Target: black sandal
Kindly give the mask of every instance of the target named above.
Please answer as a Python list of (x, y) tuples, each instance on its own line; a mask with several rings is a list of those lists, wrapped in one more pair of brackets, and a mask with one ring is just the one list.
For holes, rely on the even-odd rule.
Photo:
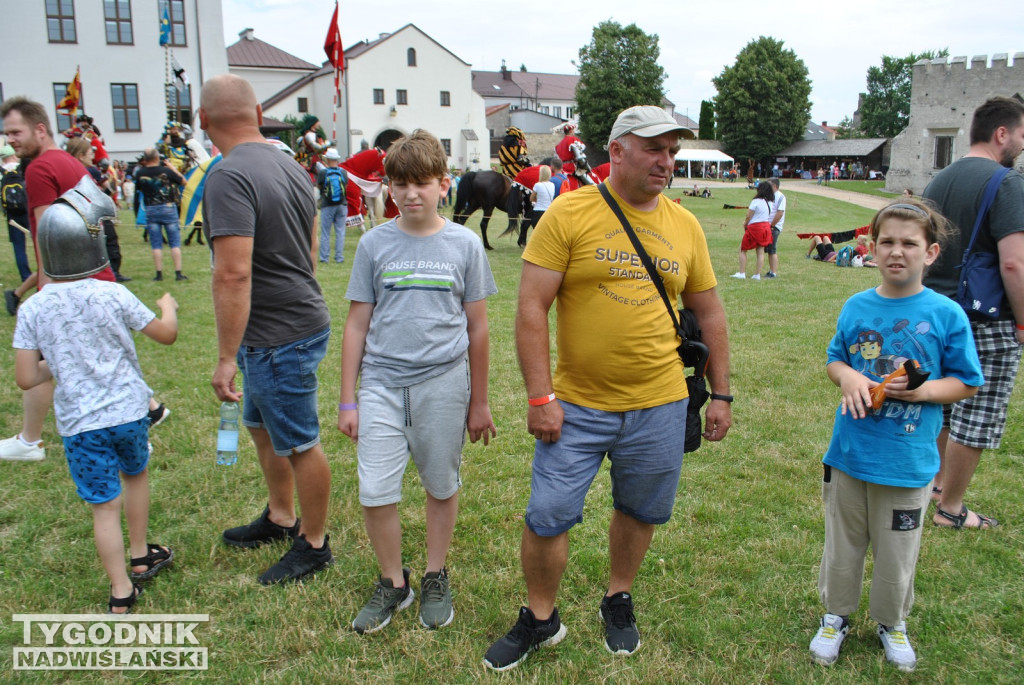
[(143, 588), (139, 584), (133, 583), (133, 590), (130, 596), (122, 598), (115, 597), (111, 594), (108, 601), (108, 614), (119, 615), (112, 610), (116, 607), (119, 608), (126, 608), (125, 612), (120, 612), (126, 614), (130, 613), (138, 598), (143, 593)]
[(959, 515), (955, 515), (945, 511), (940, 506), (936, 506), (936, 514), (941, 517), (951, 522), (951, 525), (940, 524), (933, 522), (937, 527), (943, 527), (952, 528), (958, 530), (966, 528), (977, 529), (989, 529), (997, 527), (999, 525), (996, 519), (984, 516), (979, 513), (975, 512), (978, 517), (979, 521), (977, 526), (965, 526), (966, 521), (970, 512), (966, 505), (962, 505), (961, 511)]
[(172, 563), (174, 556), (173, 550), (154, 543), (147, 543), (148, 552), (146, 556), (131, 559), (131, 566), (147, 566), (146, 570), (141, 572), (131, 571), (131, 577), (133, 581), (147, 580), (153, 577), (164, 567)]

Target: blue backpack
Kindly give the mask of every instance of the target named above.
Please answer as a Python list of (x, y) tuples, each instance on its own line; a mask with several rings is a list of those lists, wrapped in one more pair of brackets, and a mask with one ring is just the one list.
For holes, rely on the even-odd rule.
[(848, 267), (852, 266), (852, 259), (855, 254), (854, 248), (847, 246), (839, 250), (835, 264), (840, 267)]
[(325, 169), (325, 175), (322, 190), (321, 188), (322, 197), (330, 201), (331, 204), (339, 204), (345, 201), (345, 190), (347, 181), (343, 169), (336, 167), (329, 167)]

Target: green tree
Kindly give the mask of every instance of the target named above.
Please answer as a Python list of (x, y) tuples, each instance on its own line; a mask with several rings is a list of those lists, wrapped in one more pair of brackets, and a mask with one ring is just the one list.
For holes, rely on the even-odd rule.
[(861, 130), (869, 137), (893, 137), (900, 133), (909, 123), (912, 71), (913, 64), (921, 59), (930, 59), (949, 56), (948, 48), (936, 51), (928, 51), (900, 58), (883, 55), (881, 66), (871, 66), (867, 72), (867, 90), (861, 108)]
[(852, 119), (848, 116), (845, 116), (840, 122), (836, 128), (836, 135), (837, 139), (849, 139), (866, 137), (864, 133), (861, 129), (854, 127)]
[(711, 80), (719, 93), (714, 99), (718, 137), (724, 141), (727, 152), (737, 158), (763, 159), (776, 154), (802, 137), (810, 117), (810, 100), (811, 84), (806, 66), (792, 50), (784, 49), (784, 42), (762, 36), (748, 44), (739, 52), (733, 65), (725, 68), (720, 75)]
[(662, 106), (665, 71), (657, 62), (660, 53), (657, 34), (648, 35), (634, 24), (624, 27), (609, 19), (594, 28), (591, 42), (580, 49), (578, 66), (580, 77), (576, 91), (577, 110), (580, 118), (580, 137), (590, 145), (601, 149), (605, 148), (615, 119), (622, 110), (635, 105), (649, 105)]
[(715, 124), (715, 115), (713, 101), (703, 100), (701, 104), (699, 119), (699, 139), (706, 140), (714, 140), (716, 137)]

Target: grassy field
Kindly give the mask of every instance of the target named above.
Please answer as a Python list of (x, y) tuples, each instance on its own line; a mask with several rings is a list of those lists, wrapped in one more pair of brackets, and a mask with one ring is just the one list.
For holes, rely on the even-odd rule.
[[(420, 629), (413, 606), (379, 634), (361, 637), (347, 628), (377, 578), (375, 562), (361, 522), (353, 444), (335, 428), (346, 284), (358, 234), (349, 233), (346, 263), (319, 269), (336, 332), (322, 370), (320, 410), (324, 445), (333, 470), (329, 529), (336, 565), (304, 585), (262, 588), (255, 577), (284, 553), (284, 546), (242, 551), (222, 545), (219, 533), (260, 513), (266, 495), (251, 443), (244, 436), (237, 466), (215, 465), (217, 402), (208, 384), (216, 356), (207, 248), (185, 247), (186, 283), (153, 283), (150, 252), (127, 222), (119, 227), (130, 288), (150, 306), (167, 289), (179, 299), (181, 332), (177, 344), (166, 348), (140, 336), (136, 341), (147, 381), (173, 413), (153, 434), (151, 540), (175, 546), (176, 565), (150, 583), (136, 610), (143, 613), (209, 613), (211, 621), (195, 632), (209, 652), (209, 671), (196, 673), (12, 672), (11, 648), (22, 644), (21, 625), (10, 621), (14, 613), (86, 613), (104, 610), (108, 589), (93, 546), (90, 510), (74, 493), (51, 417), (46, 423), (47, 459), (38, 463), (0, 463), (0, 683), (161, 683), (171, 681), (233, 683), (750, 683), (863, 682), (1016, 683), (1024, 681), (1024, 402), (1016, 393), (1002, 449), (986, 453), (967, 498), (972, 507), (999, 518), (1004, 526), (986, 533), (939, 531), (927, 522), (917, 577), (917, 603), (907, 625), (920, 659), (916, 674), (904, 675), (885, 664), (864, 600), (837, 665), (827, 671), (811, 663), (806, 649), (822, 611), (815, 588), (824, 532), (820, 501), (821, 454), (827, 445), (838, 394), (824, 374), (824, 354), (840, 307), (848, 295), (876, 284), (877, 271), (839, 268), (807, 259), (796, 232), (844, 230), (868, 223), (869, 210), (790, 190), (779, 280), (758, 282), (732, 280), (744, 211), (722, 209), (722, 203), (747, 205), (752, 191), (715, 188), (715, 199), (682, 198), (705, 228), (730, 325), (735, 424), (727, 439), (686, 457), (673, 519), (658, 530), (634, 589), (644, 646), (631, 658), (612, 657), (604, 650), (597, 608), (606, 583), (610, 487), (605, 469), (588, 495), (585, 522), (572, 530), (570, 561), (558, 602), (569, 636), (507, 675), (487, 674), (480, 661), (488, 645), (509, 629), (526, 594), (517, 555), (529, 485), (532, 438), (525, 432), (525, 395), (515, 359), (512, 328), (521, 255), (513, 239), (496, 237), (505, 223), (503, 214), (492, 224), (490, 261), (501, 292), (489, 300), (491, 335), (491, 406), (500, 433), (490, 446), (466, 445), (460, 515), (449, 563), (456, 608), (455, 623), (439, 632)], [(425, 566), (424, 497), (414, 470), (408, 471), (403, 508), (405, 558), (417, 581)], [(21, 394), (13, 383), (12, 353), (0, 354), (0, 436), (14, 435), (20, 428)], [(0, 250), (0, 278), (8, 288), (16, 275), (9, 248)], [(15, 319), (2, 315), (0, 337), (10, 341)]]
[(829, 182), (830, 187), (843, 190), (877, 196), (889, 199), (895, 198), (897, 194), (884, 191), (885, 181), (842, 180), (834, 180)]

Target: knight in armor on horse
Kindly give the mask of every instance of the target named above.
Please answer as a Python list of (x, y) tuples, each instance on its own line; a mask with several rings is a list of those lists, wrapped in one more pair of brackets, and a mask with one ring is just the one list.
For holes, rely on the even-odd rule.
[(318, 173), (321, 156), (330, 146), (330, 142), (320, 136), (318, 132), (320, 125), (319, 119), (315, 115), (306, 114), (300, 126), (300, 132), (301, 138), (296, 146), (296, 159), (307, 171), (314, 183)]
[(520, 171), (531, 165), (527, 156), (528, 151), (524, 133), (518, 127), (511, 126), (506, 129), (506, 134), (499, 149), (498, 156), (502, 174), (513, 180)]
[[(569, 122), (562, 127), (563, 137), (555, 147), (556, 155), (563, 165), (563, 172), (568, 177), (576, 176), (579, 185), (593, 185), (594, 181), (590, 176), (590, 167), (585, 155), (585, 145), (582, 140), (575, 136), (576, 124)], [(573, 185), (568, 189), (574, 189)]]

